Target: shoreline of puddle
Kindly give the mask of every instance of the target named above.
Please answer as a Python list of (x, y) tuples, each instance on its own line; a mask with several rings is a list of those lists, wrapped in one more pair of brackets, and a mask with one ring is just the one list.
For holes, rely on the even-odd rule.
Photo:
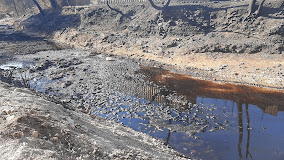
[[(283, 133), (281, 129), (281, 123), (284, 122), (284, 92), (280, 90), (276, 90), (243, 85), (227, 84), (220, 84), (208, 81), (194, 79), (187, 75), (173, 73), (167, 70), (157, 68), (141, 66), (137, 66), (137, 70), (133, 69), (133, 73), (138, 75), (138, 77), (124, 76), (125, 80), (117, 82), (122, 84), (114, 84), (111, 82), (106, 82), (105, 87), (109, 83), (109, 88), (116, 88), (107, 92), (107, 97), (101, 102), (95, 103), (92, 98), (100, 98), (99, 93), (94, 96), (79, 96), (70, 104), (78, 104), (81, 98), (86, 99), (90, 99), (87, 104), (91, 107), (93, 113), (109, 119), (111, 119), (130, 127), (137, 131), (142, 132), (163, 140), (167, 144), (187, 156), (199, 159), (223, 159), (234, 158), (232, 159), (252, 158), (256, 159), (277, 158), (284, 156), (284, 150), (280, 150), (284, 145), (284, 141), (278, 140), (273, 137), (284, 138), (279, 132)], [(46, 93), (54, 83), (60, 83), (61, 79), (60, 78), (55, 81), (42, 80), (41, 85), (46, 85), (46, 89), (39, 90)], [(62, 94), (51, 88), (51, 93), (59, 96)], [(138, 79), (142, 77), (145, 79), (140, 83)], [(54, 71), (46, 69), (46, 74)], [(51, 61), (53, 65), (57, 61)], [(98, 60), (99, 61), (105, 58), (104, 57)], [(104, 62), (108, 64), (112, 62)], [(107, 73), (111, 75), (114, 73)]]

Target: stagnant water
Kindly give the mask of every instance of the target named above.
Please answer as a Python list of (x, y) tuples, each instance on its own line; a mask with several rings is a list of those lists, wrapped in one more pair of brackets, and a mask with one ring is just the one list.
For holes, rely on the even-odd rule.
[[(201, 80), (193, 79), (186, 75), (172, 73), (166, 70), (146, 67), (141, 67), (137, 74), (145, 74), (150, 84), (141, 87), (137, 86), (136, 91), (129, 91), (125, 93), (112, 93), (115, 98), (109, 97), (108, 104), (104, 104), (104, 109), (94, 107), (93, 113), (105, 117), (116, 120), (136, 130), (164, 140), (169, 145), (188, 156), (200, 159), (264, 159), (284, 159), (284, 92), (254, 87), (229, 84), (219, 84)], [(174, 95), (180, 98), (175, 98), (173, 102), (169, 95)]]
[[(176, 74), (163, 69), (141, 66), (135, 72), (138, 78), (133, 77), (126, 75), (117, 74), (115, 62), (106, 62), (102, 67), (112, 66), (114, 70), (108, 69), (102, 70), (104, 77), (100, 80), (93, 81), (89, 80), (80, 81), (81, 87), (85, 81), (90, 81), (96, 88), (105, 87), (112, 88), (106, 92), (96, 89), (93, 91), (101, 91), (93, 94), (100, 99), (95, 99), (91, 96), (80, 96), (92, 106), (92, 113), (120, 122), (132, 128), (137, 131), (143, 132), (163, 140), (167, 144), (188, 156), (199, 159), (218, 159), (222, 160), (233, 159), (256, 159), (260, 160), (275, 159), (284, 159), (284, 92), (280, 91), (241, 85), (225, 84), (219, 84), (207, 81), (194, 79), (189, 76), (181, 74)], [(47, 92), (47, 88), (51, 88), (64, 79), (50, 80), (48, 75), (34, 81), (30, 81), (30, 86), (41, 92), (57, 95), (57, 90)], [(13, 66), (7, 68), (21, 68), (22, 62), (19, 65), (9, 64), (5, 66)], [(94, 67), (97, 63), (92, 59)], [(102, 61), (98, 60), (99, 67)], [(73, 79), (76, 80), (76, 75), (73, 75)], [(79, 79), (84, 78), (79, 74)], [(104, 85), (98, 86), (98, 82)], [(100, 75), (97, 71), (95, 75)], [(64, 92), (64, 88), (61, 88), (62, 92)], [(102, 99), (107, 94), (106, 99)], [(92, 79), (91, 75), (87, 76)]]

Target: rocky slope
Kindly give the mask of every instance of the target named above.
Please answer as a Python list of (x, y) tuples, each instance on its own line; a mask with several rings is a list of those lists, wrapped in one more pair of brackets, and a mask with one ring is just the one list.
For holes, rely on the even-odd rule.
[(159, 140), (153, 138), (148, 135), (138, 132), (114, 122), (95, 116), (91, 116), (81, 112), (66, 109), (63, 105), (50, 101), (50, 99), (46, 99), (44, 95), (37, 95), (33, 93), (28, 89), (16, 88), (0, 82), (0, 127), (1, 131), (0, 136), (0, 149), (1, 159), (91, 159), (186, 159), (179, 153), (167, 147)]
[[(167, 68), (174, 68), (185, 72), (199, 78), (224, 82), (240, 83), (278, 88), (283, 88), (283, 61), (284, 40), (283, 36), (284, 20), (283, 1), (277, 0), (270, 0), (265, 2), (261, 16), (245, 20), (247, 13), (247, 7), (248, 1), (244, 1), (238, 2), (234, 1), (202, 2), (183, 2), (173, 1), (168, 9), (161, 11), (156, 10), (147, 3), (123, 4), (111, 4), (112, 10), (104, 4), (92, 6), (78, 7), (65, 7), (55, 12), (50, 12), (43, 20), (40, 15), (36, 15), (29, 18), (22, 22), (19, 28), (24, 28), (25, 32), (36, 33), (42, 35), (48, 35), (55, 41), (67, 44), (79, 48), (88, 49), (92, 52), (104, 53), (129, 57), (146, 62), (151, 62), (155, 61)], [(197, 74), (192, 74), (192, 72), (200, 72)]]

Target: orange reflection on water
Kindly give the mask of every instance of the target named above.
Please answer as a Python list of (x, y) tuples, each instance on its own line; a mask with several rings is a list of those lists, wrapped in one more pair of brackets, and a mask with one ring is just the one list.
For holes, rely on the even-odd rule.
[(195, 79), (188, 75), (182, 74), (173, 73), (167, 70), (149, 67), (141, 66), (140, 72), (147, 75), (148, 80), (152, 81), (159, 85), (164, 85), (169, 89), (173, 91), (177, 91), (178, 94), (186, 97), (186, 99), (192, 103), (196, 103), (197, 97), (203, 97), (230, 100), (239, 104), (251, 104), (256, 105), (261, 108), (265, 112), (274, 115), (279, 111), (284, 111), (284, 90), (279, 90), (250, 86), (246, 85), (226, 84), (221, 84), (213, 82), (202, 80)]

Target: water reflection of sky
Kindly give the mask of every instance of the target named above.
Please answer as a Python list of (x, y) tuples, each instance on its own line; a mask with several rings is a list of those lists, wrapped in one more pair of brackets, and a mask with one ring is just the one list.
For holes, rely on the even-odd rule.
[[(120, 77), (116, 78), (109, 78), (107, 74), (102, 74), (106, 76), (105, 85), (112, 89), (113, 93), (107, 96), (107, 102), (100, 103), (89, 101), (93, 108), (93, 113), (122, 123), (136, 130), (161, 139), (172, 147), (190, 157), (201, 159), (218, 159), (222, 160), (233, 159), (256, 159), (260, 160), (273, 159), (284, 159), (284, 91), (276, 91), (253, 87), (227, 84), (221, 84), (193, 79), (188, 76), (179, 74), (175, 74), (162, 69), (142, 68), (136, 73), (144, 75), (145, 81), (135, 81), (130, 78), (124, 79)], [(60, 83), (60, 80), (52, 80), (43, 76), (43, 78), (30, 80), (30, 86), (40, 92), (47, 92), (50, 94), (55, 94), (60, 90), (53, 87), (53, 83)], [(85, 100), (92, 99), (92, 96), (88, 96)], [(113, 79), (118, 81), (113, 83)], [(54, 92), (48, 90), (52, 88)]]
[[(183, 83), (176, 82), (171, 79), (167, 81), (159, 79), (155, 83), (161, 86), (166, 86), (170, 91), (174, 88), (177, 94), (183, 100), (177, 103), (168, 99), (167, 94), (163, 95), (161, 89), (148, 85), (141, 88), (148, 88), (147, 90), (137, 88), (136, 92), (143, 90), (144, 95), (131, 96), (119, 93), (115, 99), (120, 99), (119, 103), (115, 103), (101, 107), (110, 111), (106, 113), (94, 110), (94, 113), (98, 114), (104, 117), (113, 118), (137, 131), (140, 131), (161, 139), (167, 144), (188, 156), (200, 159), (258, 159), (262, 160), (271, 159), (284, 159), (284, 119), (283, 104), (284, 98), (282, 92), (265, 91), (243, 86), (219, 86), (214, 84), (213, 89), (208, 85), (203, 87), (194, 83), (193, 87), (189, 84), (183, 88), (182, 84), (189, 81), (183, 80)], [(185, 101), (198, 104), (188, 110)], [(152, 77), (158, 75), (151, 73), (150, 80), (155, 81)], [(189, 131), (197, 128), (197, 132)], [(165, 118), (167, 113), (172, 115)], [(171, 106), (169, 110), (164, 108)], [(165, 77), (174, 77), (168, 75)], [(180, 91), (176, 89), (182, 88)], [(116, 114), (112, 114), (115, 110)]]
[(218, 159), (228, 159), (230, 156), (234, 159), (279, 159), (282, 153), (283, 157), (284, 149), (283, 147), (284, 143), (284, 126), (283, 124), (284, 120), (284, 116), (283, 112), (278, 112), (278, 115), (276, 116), (266, 113), (264, 113), (261, 109), (254, 105), (248, 105), (244, 104), (239, 106), (231, 101), (211, 99), (209, 98), (201, 99), (203, 98), (198, 98), (197, 102), (205, 104), (214, 104), (219, 107), (224, 106), (225, 108), (216, 111), (219, 116), (222, 116), (227, 119), (232, 126), (229, 130), (225, 130), (217, 132), (211, 132), (200, 135), (200, 139), (206, 139), (207, 143), (209, 143), (212, 148), (214, 148), (215, 155), (217, 155)]
[[(4, 61), (6, 60), (0, 60), (0, 69), (7, 70), (19, 69), (27, 67), (30, 67), (34, 64), (30, 62), (8, 62), (8, 63)], [(2, 63), (4, 64), (1, 64)]]
[[(276, 159), (283, 158), (284, 150), (283, 151), (284, 143), (284, 129), (283, 125), (284, 119), (284, 113), (279, 111), (277, 116), (272, 115), (264, 112), (261, 109), (254, 105), (242, 105), (242, 109), (238, 108), (237, 104), (231, 101), (219, 99), (197, 97), (197, 103), (206, 107), (210, 107), (215, 106), (219, 107), (218, 109), (213, 111), (213, 115), (218, 115), (219, 119), (226, 120), (230, 126), (228, 129), (224, 130), (211, 131), (207, 130), (203, 133), (197, 133), (196, 136), (200, 139), (195, 139), (182, 132), (172, 132), (166, 128), (162, 128), (148, 127), (149, 119), (133, 118), (120, 118), (118, 122), (123, 122), (123, 124), (132, 128), (137, 131), (141, 131), (155, 137), (162, 139), (180, 152), (192, 157), (207, 159)], [(165, 123), (176, 124), (183, 124), (180, 122), (169, 120)], [(128, 114), (122, 111), (118, 113), (117, 117), (122, 117)], [(140, 113), (140, 116), (144, 115), (146, 113)], [(106, 117), (106, 115), (100, 114), (102, 116)]]

